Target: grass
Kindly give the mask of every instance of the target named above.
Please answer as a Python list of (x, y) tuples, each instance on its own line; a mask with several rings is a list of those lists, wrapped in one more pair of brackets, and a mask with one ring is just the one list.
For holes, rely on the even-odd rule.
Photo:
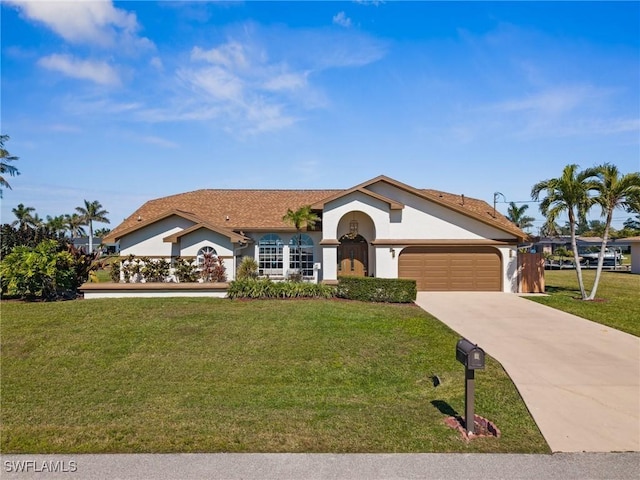
[[(527, 297), (532, 300), (579, 316), (640, 337), (640, 276), (625, 272), (603, 271), (596, 296), (597, 301), (585, 301), (579, 300), (580, 294), (575, 270), (545, 270), (545, 278), (547, 297)], [(595, 270), (583, 270), (583, 276), (587, 293), (592, 287), (595, 276)]]
[[(343, 301), (234, 301), (222, 299), (115, 299), (40, 303), (2, 302), (2, 373), (1, 446), (3, 453), (227, 452), (549, 452), (547, 446), (510, 379), (497, 362), (488, 358), (487, 369), (476, 374), (476, 413), (493, 421), (502, 431), (502, 438), (479, 438), (467, 443), (443, 423), (446, 416), (464, 412), (464, 369), (455, 359), (456, 334), (415, 306), (382, 305)], [(443, 383), (435, 388), (430, 376), (438, 375)]]

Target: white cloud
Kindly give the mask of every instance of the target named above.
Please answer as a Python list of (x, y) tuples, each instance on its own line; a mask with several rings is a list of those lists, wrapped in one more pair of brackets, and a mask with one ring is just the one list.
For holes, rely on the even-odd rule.
[(180, 146), (176, 143), (165, 139), (160, 137), (154, 136), (144, 136), (139, 138), (142, 142), (158, 146), (165, 148), (170, 148), (174, 149)]
[(97, 61), (83, 60), (77, 59), (70, 55), (62, 54), (54, 54), (40, 58), (37, 63), (42, 67), (59, 72), (73, 78), (89, 80), (102, 85), (120, 85), (120, 80), (118, 74), (112, 67), (105, 62)]
[(348, 28), (352, 25), (352, 22), (350, 18), (346, 16), (345, 11), (341, 11), (333, 17), (333, 23), (340, 26)]
[(16, 6), (27, 19), (42, 23), (69, 42), (78, 44), (89, 43), (109, 47), (120, 45), (139, 48), (147, 48), (153, 45), (148, 39), (136, 36), (139, 26), (135, 14), (114, 7), (111, 1), (67, 1), (45, 0), (36, 1), (26, 0), (6, 0), (10, 4)]
[(268, 78), (264, 83), (264, 88), (268, 90), (278, 91), (287, 90), (294, 90), (304, 88), (307, 84), (307, 79), (309, 72), (303, 72), (301, 73), (285, 73)]
[(194, 47), (191, 53), (191, 60), (203, 60), (215, 64), (223, 66), (230, 69), (245, 68), (248, 66), (248, 60), (245, 54), (245, 47), (236, 41), (232, 41), (217, 48), (213, 48), (209, 50), (203, 50), (199, 47)]
[(160, 72), (164, 70), (164, 66), (162, 61), (159, 57), (155, 56), (156, 57), (152, 57), (149, 63), (153, 67), (158, 71), (160, 71)]
[(607, 94), (607, 92), (602, 90), (598, 90), (588, 86), (570, 86), (572, 87), (553, 88), (530, 95), (520, 99), (503, 102), (493, 106), (496, 110), (506, 112), (533, 111), (549, 115), (557, 115), (572, 111), (580, 107), (590, 100)]

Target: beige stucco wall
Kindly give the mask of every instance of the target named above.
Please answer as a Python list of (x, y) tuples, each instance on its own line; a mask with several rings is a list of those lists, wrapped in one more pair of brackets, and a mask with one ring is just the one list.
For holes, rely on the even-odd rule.
[(120, 255), (125, 256), (132, 254), (138, 256), (165, 257), (176, 256), (180, 253), (175, 249), (171, 243), (164, 242), (163, 238), (181, 231), (194, 225), (194, 222), (176, 215), (173, 215), (131, 233), (120, 239)]
[[(369, 187), (377, 193), (406, 205), (402, 210), (391, 210), (388, 203), (360, 192), (356, 192), (338, 199), (326, 205), (323, 213), (323, 240), (336, 240), (349, 231), (349, 224), (353, 218), (358, 221), (359, 232), (369, 243), (369, 271), (377, 277), (388, 278), (398, 278), (398, 261), (401, 250), (407, 246), (400, 242), (391, 246), (371, 245), (372, 241), (379, 239), (389, 240), (393, 239), (422, 241), (447, 240), (481, 241), (487, 239), (503, 239), (509, 236), (506, 232), (464, 215), (384, 183), (380, 183)], [(517, 292), (517, 264), (516, 245), (511, 246), (495, 246), (502, 258), (503, 292)], [(326, 280), (333, 280), (337, 278), (337, 247), (325, 246), (323, 250), (323, 275)]]

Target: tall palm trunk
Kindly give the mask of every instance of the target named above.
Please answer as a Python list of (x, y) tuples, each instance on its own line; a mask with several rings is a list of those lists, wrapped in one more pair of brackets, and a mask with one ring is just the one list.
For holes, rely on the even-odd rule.
[(571, 242), (574, 259), (574, 262), (582, 300), (586, 299), (587, 296), (582, 275), (581, 266), (579, 260), (576, 237), (576, 224), (572, 209), (567, 213), (569, 214), (571, 241)]
[[(594, 283), (591, 292), (586, 300), (594, 300), (596, 294), (600, 279), (602, 271), (606, 246), (607, 245), (611, 222), (612, 222), (612, 211), (608, 211), (606, 220), (605, 229), (603, 236), (601, 247), (598, 257), (598, 261)], [(615, 262), (615, 251), (614, 253), (614, 264)]]

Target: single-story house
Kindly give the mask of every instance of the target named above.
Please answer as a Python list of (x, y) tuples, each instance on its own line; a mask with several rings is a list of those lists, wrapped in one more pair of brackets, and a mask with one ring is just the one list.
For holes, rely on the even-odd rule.
[[(178, 257), (196, 259), (207, 253), (213, 253), (224, 261), (229, 281), (233, 280), (236, 269), (244, 256), (253, 257), (258, 264), (259, 274), (275, 279), (285, 279), (292, 272), (301, 272), (309, 280), (333, 283), (341, 276), (350, 275), (415, 279), (419, 290), (486, 291), (516, 292), (518, 288), (517, 245), (528, 236), (484, 201), (440, 191), (415, 188), (385, 176), (380, 176), (345, 190), (228, 190), (208, 189), (179, 194), (148, 201), (109, 233), (103, 241), (117, 243), (122, 259), (131, 254), (155, 258), (174, 259)], [(295, 228), (282, 220), (288, 209), (295, 210), (308, 204), (320, 219), (312, 229), (304, 229), (299, 238)]]
[(630, 244), (631, 252), (631, 272), (636, 274), (640, 274), (640, 235), (635, 237), (628, 237), (620, 240)]

